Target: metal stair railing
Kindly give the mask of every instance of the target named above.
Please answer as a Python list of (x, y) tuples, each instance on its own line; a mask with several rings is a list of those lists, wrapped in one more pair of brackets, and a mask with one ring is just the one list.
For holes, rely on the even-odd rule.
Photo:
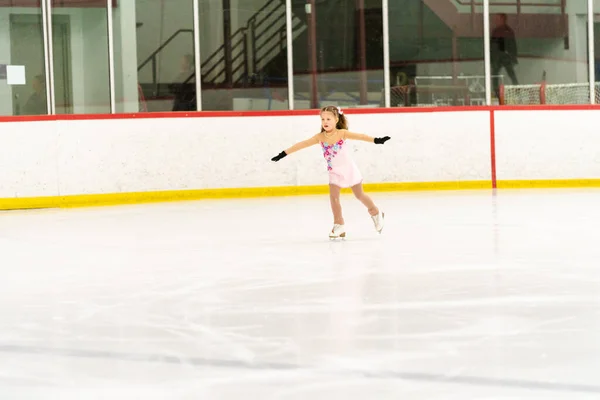
[[(248, 21), (246, 26), (240, 28), (233, 33), (229, 39), (231, 44), (231, 60), (232, 84), (238, 84), (247, 83), (252, 75), (256, 75), (272, 60), (284, 51), (286, 46), (285, 4), (279, 0), (268, 0)], [(225, 84), (227, 68), (226, 61), (226, 47), (224, 42), (201, 64), (202, 82), (209, 85), (217, 85)], [(194, 34), (193, 29), (179, 29), (168, 38), (138, 66), (138, 71), (152, 63), (152, 82), (158, 92), (158, 84), (157, 57), (176, 37), (182, 34)], [(294, 18), (292, 31), (295, 36), (303, 31), (307, 27), (300, 19)], [(191, 80), (192, 76), (185, 81)]]

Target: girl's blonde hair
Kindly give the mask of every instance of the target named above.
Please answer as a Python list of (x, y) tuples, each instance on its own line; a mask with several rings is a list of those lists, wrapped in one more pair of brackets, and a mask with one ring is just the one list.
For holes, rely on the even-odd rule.
[[(324, 112), (329, 112), (333, 113), (335, 117), (339, 118), (339, 119), (336, 125), (336, 129), (348, 129), (348, 123), (347, 119), (343, 113), (342, 114), (340, 110), (338, 107), (334, 106), (326, 106), (321, 109), (320, 113), (322, 114)], [(321, 125), (321, 132), (325, 131), (323, 127)]]

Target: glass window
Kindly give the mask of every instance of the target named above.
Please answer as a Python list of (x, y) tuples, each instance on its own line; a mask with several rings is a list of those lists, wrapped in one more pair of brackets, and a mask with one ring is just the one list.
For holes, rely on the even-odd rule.
[(567, 9), (565, 0), (546, 0), (542, 2), (518, 0), (503, 0), (503, 4), (514, 3), (509, 5), (496, 5), (497, 0), (492, 0), (490, 5), (491, 51), (491, 69), (493, 77), (493, 96), (497, 96), (502, 104), (589, 104), (587, 17), (587, 1), (570, 2)]
[(285, 1), (278, 0), (254, 1), (246, 0), (234, 2), (227, 0), (220, 1), (200, 0), (200, 39), (202, 70), (202, 110), (269, 110), (288, 109), (287, 72), (286, 17)]
[(483, 25), (482, 6), (471, 5), (471, 0), (415, 0), (407, 2), (390, 2), (389, 10), (390, 32), (390, 98), (392, 107), (429, 106), (468, 106), (485, 104), (485, 91)]
[[(47, 106), (45, 68), (45, 60), (42, 11), (40, 7), (22, 7), (6, 6), (0, 8), (0, 115), (43, 115), (48, 113)], [(19, 75), (24, 68), (25, 81), (24, 83)]]
[(52, 36), (54, 79), (54, 99), (57, 114), (87, 114), (110, 113), (109, 74), (107, 19), (107, 0), (90, 0), (83, 2), (76, 0), (54, 0), (52, 4), (52, 19), (53, 25)]
[(337, 1), (293, 0), (292, 5), (295, 23), (294, 58), (293, 62), (294, 76), (294, 101), (296, 109), (318, 108), (327, 105), (337, 105), (343, 107), (377, 107), (383, 104), (384, 75), (383, 70), (383, 25), (381, 1), (373, 1), (361, 0), (349, 3), (342, 8)]
[(193, 20), (193, 0), (130, 0), (120, 2), (113, 10), (114, 51), (115, 61), (115, 112), (162, 111), (196, 111), (196, 105)]

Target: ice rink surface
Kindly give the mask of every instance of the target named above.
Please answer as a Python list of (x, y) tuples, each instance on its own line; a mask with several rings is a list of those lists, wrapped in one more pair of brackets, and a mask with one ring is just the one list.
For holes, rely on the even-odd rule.
[(490, 191), (371, 194), (386, 213), (386, 225), (382, 235), (376, 233), (365, 209), (349, 195), (342, 198), (349, 238), (333, 242), (326, 238), (332, 224), (327, 196), (190, 202), (81, 209), (0, 212), (0, 399), (215, 399), (373, 400), (394, 399), (599, 399), (600, 391), (600, 190), (505, 190), (495, 194)]

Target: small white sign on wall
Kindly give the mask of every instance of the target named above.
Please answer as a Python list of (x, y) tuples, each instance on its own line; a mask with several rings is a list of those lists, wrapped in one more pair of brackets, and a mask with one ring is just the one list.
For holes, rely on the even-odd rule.
[(19, 65), (6, 65), (6, 77), (8, 85), (26, 85), (25, 66)]

